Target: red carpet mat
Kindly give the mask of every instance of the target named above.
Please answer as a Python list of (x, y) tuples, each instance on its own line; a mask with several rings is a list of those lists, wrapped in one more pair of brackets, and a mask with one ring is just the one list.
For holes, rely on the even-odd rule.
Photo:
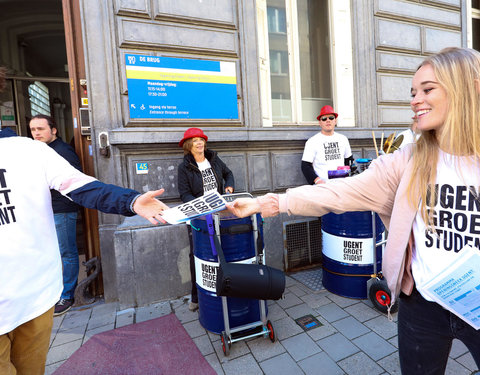
[(54, 375), (119, 375), (123, 374), (128, 375), (142, 374), (149, 375), (169, 374), (215, 375), (216, 373), (203, 356), (180, 322), (173, 313), (166, 316), (144, 322), (123, 327), (94, 335), (54, 372)]

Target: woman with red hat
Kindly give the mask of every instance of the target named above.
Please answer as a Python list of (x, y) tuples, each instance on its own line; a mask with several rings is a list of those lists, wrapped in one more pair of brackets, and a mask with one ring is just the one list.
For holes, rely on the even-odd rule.
[[(234, 180), (233, 173), (219, 157), (215, 151), (206, 148), (206, 143), (208, 138), (200, 128), (190, 128), (185, 131), (183, 138), (178, 145), (184, 149), (184, 159), (178, 168), (178, 190), (182, 201), (187, 202), (199, 197), (211, 191), (217, 191), (221, 194), (234, 192)], [(191, 301), (188, 308), (192, 311), (198, 310), (198, 298), (195, 280), (195, 266), (193, 252), (193, 244), (191, 231), (191, 227), (188, 226), (190, 246), (190, 267), (192, 282)]]

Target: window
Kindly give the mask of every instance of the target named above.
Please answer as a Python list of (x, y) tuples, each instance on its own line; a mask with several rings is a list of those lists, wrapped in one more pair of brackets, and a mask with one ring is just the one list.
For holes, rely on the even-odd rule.
[(480, 0), (471, 0), (470, 7), (467, 8), (467, 12), (470, 14), (469, 21), (467, 28), (467, 32), (468, 46), (480, 52)]
[(280, 8), (272, 7), (267, 7), (268, 27), (269, 32), (274, 33), (286, 33), (286, 22), (285, 11)]
[(472, 34), (473, 38), (472, 43), (472, 47), (477, 50), (480, 51), (480, 0), (472, 0)]
[(49, 91), (47, 87), (40, 82), (36, 81), (34, 83), (29, 85), (28, 90), (30, 98), (31, 110), (31, 115), (34, 116), (38, 114), (42, 114), (50, 116), (51, 115), (50, 110), (50, 106)]
[[(341, 102), (350, 104), (351, 124), (341, 123), (341, 125), (353, 126), (353, 82), (350, 26), (350, 0), (257, 0), (258, 25), (260, 61), (263, 125), (298, 123), (316, 123), (316, 118), (322, 106), (329, 104), (338, 109)], [(338, 98), (336, 94), (338, 85), (342, 85), (342, 97)], [(336, 44), (340, 47), (334, 48), (335, 36), (343, 42)], [(336, 78), (335, 72), (342, 73)], [(332, 18), (337, 20), (332, 23)]]

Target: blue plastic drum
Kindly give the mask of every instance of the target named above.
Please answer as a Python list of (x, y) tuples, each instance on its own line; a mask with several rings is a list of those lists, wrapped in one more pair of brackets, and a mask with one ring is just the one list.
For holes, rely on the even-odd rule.
[[(374, 271), (373, 251), (372, 212), (349, 212), (341, 214), (330, 213), (322, 217), (322, 242), (323, 268), (322, 281), (325, 288), (331, 292), (345, 297), (363, 299), (367, 298), (367, 282)], [(376, 237), (376, 243), (381, 241), (383, 237), (384, 226), (379, 217), (375, 213)], [(382, 246), (376, 246), (377, 271), (381, 271), (382, 253)]]
[[(218, 257), (213, 255), (206, 219), (203, 217), (199, 219), (192, 220), (192, 228), (196, 274), (196, 280), (198, 292), (199, 316), (200, 324), (209, 331), (218, 334), (225, 330), (222, 305), (222, 298), (216, 295), (216, 278), (218, 266)], [(234, 216), (230, 216), (220, 219), (221, 232), (227, 232), (230, 226), (243, 226), (248, 229), (245, 233), (235, 234), (221, 234), (221, 244), (227, 262), (250, 263), (256, 263), (254, 237), (252, 229), (252, 221), (250, 217), (240, 219)], [(260, 308), (258, 300), (227, 297), (229, 325), (233, 328), (260, 320)], [(261, 216), (257, 215), (257, 223), (261, 224)], [(262, 226), (258, 225), (260, 230)]]

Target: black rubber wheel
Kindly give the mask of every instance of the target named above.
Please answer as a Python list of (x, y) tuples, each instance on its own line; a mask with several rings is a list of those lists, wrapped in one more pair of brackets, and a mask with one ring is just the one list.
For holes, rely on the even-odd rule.
[(266, 324), (266, 326), (268, 330), (268, 337), (270, 338), (271, 342), (275, 342), (276, 341), (276, 337), (272, 324), (270, 320), (268, 320)]
[(231, 344), (230, 343), (227, 334), (224, 332), (222, 332), (221, 336), (222, 348), (225, 356), (227, 356), (229, 355), (230, 347)]
[[(391, 302), (391, 293), (387, 285), (386, 281), (382, 279), (383, 280), (376, 279), (371, 285), (369, 292), (369, 298), (373, 304), (376, 309), (383, 313), (388, 313), (388, 306)], [(392, 307), (390, 311), (391, 313), (395, 313), (398, 309), (398, 300)]]

